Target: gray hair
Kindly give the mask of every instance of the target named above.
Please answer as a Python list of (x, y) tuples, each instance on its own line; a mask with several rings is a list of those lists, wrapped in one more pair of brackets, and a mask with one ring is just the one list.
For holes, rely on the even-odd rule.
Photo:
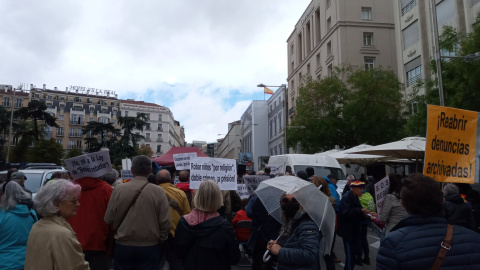
[(200, 185), (198, 191), (197, 191), (193, 200), (193, 203), (197, 209), (206, 212), (212, 212), (218, 210), (223, 204), (223, 197), (220, 188), (216, 182), (212, 180), (204, 180)]
[(353, 175), (348, 175), (346, 179), (347, 180), (354, 180), (357, 178)]
[(18, 183), (14, 181), (10, 181), (10, 182), (5, 183), (6, 187), (0, 203), (0, 209), (4, 209), (6, 211), (5, 212), (16, 207), (17, 204), (22, 200), (24, 200), (31, 199), (30, 194), (23, 190), (23, 188)]
[(71, 195), (79, 196), (81, 192), (81, 188), (80, 185), (72, 183), (71, 181), (63, 179), (58, 179), (56, 180), (52, 180), (46, 183), (35, 196), (34, 200), (36, 207), (36, 211), (41, 215), (45, 217), (52, 216), (58, 213), (59, 208), (55, 206), (55, 202), (59, 202), (63, 201), (68, 200)]
[(162, 183), (171, 182), (171, 175), (169, 171), (165, 169), (163, 169), (159, 171), (156, 176), (156, 179), (159, 184)]
[(113, 170), (109, 172), (100, 177), (100, 178), (106, 182), (111, 185), (117, 180), (117, 176), (115, 171)]
[(152, 169), (152, 165), (151, 160), (150, 158), (144, 155), (140, 155), (133, 158), (131, 167), (132, 171), (133, 172), (137, 175), (142, 176), (147, 176), (151, 173)]
[(457, 195), (459, 194), (459, 190), (457, 186), (454, 184), (449, 183), (444, 186), (444, 195)]

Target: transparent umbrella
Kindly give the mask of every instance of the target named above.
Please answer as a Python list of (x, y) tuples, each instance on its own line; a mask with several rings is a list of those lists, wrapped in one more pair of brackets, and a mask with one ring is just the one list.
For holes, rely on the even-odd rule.
[(302, 206), (309, 215), (311, 219), (315, 222), (321, 231), (323, 236), (321, 244), (321, 253), (328, 254), (333, 241), (335, 222), (335, 211), (327, 196), (322, 193), (316, 186), (309, 182), (293, 176), (281, 176), (261, 182), (255, 192), (269, 213), (271, 215), (281, 223), (283, 223), (281, 216), (280, 198), (283, 193), (292, 194)]

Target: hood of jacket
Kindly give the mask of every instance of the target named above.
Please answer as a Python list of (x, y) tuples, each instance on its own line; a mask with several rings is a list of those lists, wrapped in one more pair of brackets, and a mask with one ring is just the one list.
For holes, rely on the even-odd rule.
[(211, 218), (206, 220), (206, 221), (199, 223), (196, 225), (192, 226), (183, 218), (182, 217), (181, 222), (185, 224), (184, 225), (185, 229), (191, 233), (193, 235), (197, 237), (202, 237), (210, 235), (221, 227), (224, 226), (224, 218), (220, 216), (216, 216), (218, 217)]
[(464, 204), (465, 202), (461, 196), (457, 194), (449, 194), (451, 195), (446, 195), (445, 198), (446, 201), (451, 202), (457, 204)]
[(84, 177), (85, 178), (81, 178), (74, 180), (74, 183), (81, 185), (82, 191), (91, 190), (103, 185), (104, 180), (98, 178)]
[(27, 217), (30, 215), (30, 211), (27, 205), (19, 204), (17, 204), (14, 209), (9, 209), (8, 213), (9, 212), (15, 215), (22, 217)]
[(326, 177), (322, 177), (327, 181), (328, 184), (332, 184), (333, 185), (337, 188), (337, 185), (330, 180), (330, 179)]
[(391, 232), (408, 226), (420, 226), (422, 225), (434, 223), (439, 224), (445, 224), (447, 223), (446, 219), (440, 216), (426, 217), (419, 215), (408, 215), (408, 216), (401, 220), (397, 225), (392, 228)]
[(186, 192), (189, 192), (190, 190), (190, 184), (187, 182), (179, 182), (181, 183), (177, 183), (176, 186), (180, 189)]

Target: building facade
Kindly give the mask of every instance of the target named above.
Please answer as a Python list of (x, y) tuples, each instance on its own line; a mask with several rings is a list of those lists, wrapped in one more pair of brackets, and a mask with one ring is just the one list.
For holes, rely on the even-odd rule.
[(110, 123), (118, 129), (117, 117), (119, 110), (119, 102), (116, 95), (103, 92), (94, 92), (78, 90), (72, 87), (67, 87), (65, 91), (59, 90), (55, 87), (53, 90), (47, 89), (45, 83), (42, 88), (36, 88), (31, 85), (30, 94), (31, 100), (38, 100), (44, 102), (47, 107), (46, 111), (56, 118), (56, 122), (59, 127), (44, 126), (44, 139), (54, 138), (56, 142), (62, 145), (65, 150), (69, 150), (76, 147), (83, 150), (87, 147), (84, 142), (84, 135), (81, 129), (89, 122), (94, 121), (104, 123)]
[(147, 125), (143, 131), (139, 130), (135, 130), (134, 132), (146, 137), (139, 142), (139, 145), (144, 144), (154, 152), (153, 157), (161, 156), (169, 150), (175, 145), (175, 137), (174, 120), (172, 112), (167, 108), (153, 103), (149, 103), (141, 101), (137, 101), (130, 99), (125, 100), (120, 100), (120, 112), (121, 116), (128, 116), (133, 117), (140, 113), (145, 113), (147, 116)]
[[(480, 11), (480, 0), (395, 0), (394, 3), (394, 14), (396, 30), (398, 73), (399, 80), (404, 83), (407, 91), (407, 101), (413, 92), (415, 83), (420, 79), (431, 79), (432, 75), (430, 68), (430, 61), (435, 60), (435, 46), (432, 1), (435, 1), (435, 8), (439, 36), (442, 32), (443, 27), (447, 25), (452, 26), (464, 34), (471, 32), (473, 26)], [(441, 54), (445, 56), (454, 56), (455, 52), (442, 51)], [(409, 109), (415, 111), (415, 104), (411, 103)], [(424, 89), (418, 89), (420, 95), (425, 94)]]
[(180, 147), (184, 147), (185, 145), (185, 134), (184, 127), (180, 125), (180, 122), (175, 120), (174, 121), (174, 129), (175, 141), (174, 146)]
[(295, 106), (299, 87), (307, 74), (316, 80), (331, 75), (335, 66), (349, 65), (355, 68), (363, 68), (368, 69), (381, 66), (385, 69), (391, 69), (396, 73), (397, 65), (394, 22), (392, 1), (355, 0), (313, 0), (301, 17), (287, 41), (288, 65), (288, 90), (286, 103), (288, 111), (288, 123), (293, 119), (295, 112)]
[(221, 158), (234, 159), (238, 160), (241, 146), (241, 121), (240, 120), (228, 123), (228, 131), (223, 139), (219, 139), (216, 145), (215, 153), (215, 157)]
[(285, 146), (285, 118), (286, 112), (285, 103), (285, 99), (286, 85), (281, 85), (274, 93), (267, 101), (268, 113), (268, 147), (270, 155), (279, 155), (287, 153)]
[(245, 164), (252, 164), (246, 168), (248, 169), (257, 171), (264, 166), (266, 157), (268, 158), (269, 154), (268, 125), (268, 113), (267, 102), (263, 100), (254, 100), (245, 111), (241, 118), (241, 137), (242, 141), (240, 157), (240, 163)]

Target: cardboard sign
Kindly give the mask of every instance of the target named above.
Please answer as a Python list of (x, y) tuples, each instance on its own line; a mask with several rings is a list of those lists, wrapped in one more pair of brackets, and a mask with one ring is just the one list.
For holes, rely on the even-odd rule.
[(173, 157), (175, 165), (176, 170), (189, 170), (190, 168), (190, 160), (197, 157), (197, 153), (195, 152), (191, 153), (185, 153), (173, 154)]
[(241, 199), (248, 198), (250, 195), (247, 189), (247, 188), (246, 184), (238, 184), (237, 187), (237, 193)]
[(89, 177), (96, 178), (101, 176), (107, 173), (112, 171), (111, 163), (109, 153), (109, 151), (100, 151), (98, 152), (90, 153), (64, 160), (65, 163), (68, 169), (71, 173), (74, 179), (78, 179), (84, 177)]
[(267, 164), (266, 167), (270, 167), (271, 171), (271, 175), (275, 175), (279, 173), (285, 173), (284, 165), (282, 164)]
[(221, 190), (237, 190), (237, 173), (236, 160), (232, 159), (211, 158), (201, 157), (197, 157), (190, 160), (191, 167), (190, 168), (190, 189), (198, 189), (202, 181), (210, 179), (216, 181), (219, 186)]
[(428, 118), (425, 158), (424, 163), (425, 165), (424, 174), (440, 182), (452, 182), (473, 184), (478, 177), (478, 161), (475, 154), (477, 150), (476, 144), (478, 119), (478, 113), (476, 112), (452, 108), (430, 105), (428, 105)]
[(132, 163), (131, 159), (125, 158), (127, 159), (122, 159), (122, 169), (125, 170), (131, 170), (131, 167)]
[(270, 176), (266, 175), (245, 175), (244, 177), (243, 175), (244, 182), (247, 188), (247, 190), (250, 195), (254, 193), (260, 183), (265, 180), (270, 179)]
[(375, 187), (375, 197), (376, 201), (377, 213), (380, 214), (381, 212), (384, 200), (389, 191), (390, 183), (388, 176), (386, 176), (375, 184), (374, 189)]
[(131, 171), (132, 170), (121, 170), (120, 173), (121, 173), (121, 177), (123, 181), (123, 183), (125, 183), (131, 181), (132, 178), (133, 180), (133, 175)]

